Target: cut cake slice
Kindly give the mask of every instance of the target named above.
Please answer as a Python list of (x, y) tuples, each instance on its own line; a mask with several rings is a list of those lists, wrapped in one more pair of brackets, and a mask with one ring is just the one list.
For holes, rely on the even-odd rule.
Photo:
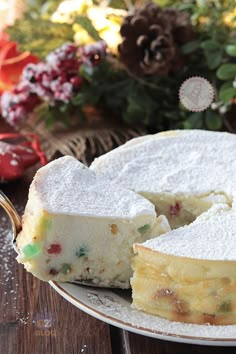
[(163, 216), (157, 218), (154, 206), (147, 200), (133, 192), (115, 185), (111, 186), (105, 181), (96, 177), (95, 173), (72, 157), (63, 157), (52, 162), (38, 171), (32, 183), (30, 188), (28, 201), (23, 219), (23, 228), (17, 239), (17, 247), (19, 251), (18, 262), (23, 263), (26, 269), (37, 277), (43, 280), (71, 281), (76, 280), (91, 280), (95, 283), (107, 286), (115, 286), (125, 288), (129, 287), (129, 280), (132, 273), (130, 264), (133, 253), (132, 247), (134, 242), (142, 242), (149, 238), (170, 230), (167, 219)]
[(200, 324), (207, 324), (223, 325), (236, 323), (236, 249), (235, 245), (236, 231), (236, 210), (228, 210), (227, 206), (222, 205), (221, 209), (214, 206), (211, 212), (208, 212), (190, 225), (169, 232), (159, 237), (134, 246), (135, 256), (133, 262), (134, 276), (130, 279), (133, 292), (133, 306), (137, 309), (175, 321)]

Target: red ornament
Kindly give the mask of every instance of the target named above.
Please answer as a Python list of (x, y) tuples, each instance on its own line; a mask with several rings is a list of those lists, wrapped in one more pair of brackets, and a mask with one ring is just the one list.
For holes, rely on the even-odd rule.
[[(47, 162), (46, 158), (40, 148), (40, 145), (37, 136), (33, 134), (27, 134), (23, 135), (19, 134), (0, 134), (0, 181), (10, 181), (18, 178), (22, 176), (25, 169), (33, 165), (40, 160), (42, 165), (45, 165)], [(13, 145), (3, 141), (4, 140), (15, 139), (24, 138), (24, 140), (18, 144)], [(27, 136), (31, 138), (31, 140), (26, 140)]]
[(34, 55), (27, 51), (23, 52), (24, 53), (19, 52), (17, 43), (9, 40), (9, 36), (5, 33), (0, 33), (0, 94), (5, 91), (9, 91), (13, 89), (14, 85), (19, 82), (21, 74), (25, 66), (30, 63), (38, 63), (39, 59), (38, 57)]

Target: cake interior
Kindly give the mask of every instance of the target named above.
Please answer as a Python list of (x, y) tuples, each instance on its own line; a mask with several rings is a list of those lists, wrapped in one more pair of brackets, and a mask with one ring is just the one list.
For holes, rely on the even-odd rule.
[(133, 306), (139, 310), (164, 317), (170, 320), (189, 323), (223, 325), (236, 323), (236, 262), (230, 262), (202, 260), (198, 260), (187, 258), (175, 257), (157, 252), (152, 252), (141, 245), (135, 245), (135, 251), (139, 253), (133, 258), (133, 268), (135, 272), (134, 276), (131, 280), (133, 295)]
[(183, 226), (188, 225), (193, 222), (196, 218), (211, 208), (214, 204), (227, 204), (230, 208), (232, 205), (232, 199), (223, 192), (214, 193), (210, 193), (202, 195), (194, 195), (163, 193), (152, 193), (142, 192), (138, 193), (154, 204), (156, 209), (157, 215), (165, 215), (170, 225), (171, 229), (175, 229)]
[(130, 265), (133, 254), (133, 247), (134, 242), (141, 242), (166, 232), (170, 229), (166, 218), (162, 216), (156, 218), (149, 216), (140, 216), (131, 220), (88, 217), (68, 215), (53, 215), (42, 210), (39, 214), (35, 215), (32, 209), (30, 216), (24, 220), (24, 237), (18, 237), (17, 242), (17, 247), (22, 250), (17, 259), (20, 262), (24, 263), (26, 269), (42, 280), (49, 280), (53, 279), (59, 281), (90, 280), (101, 285), (106, 286), (126, 288), (130, 287), (129, 280), (132, 274), (132, 270)]

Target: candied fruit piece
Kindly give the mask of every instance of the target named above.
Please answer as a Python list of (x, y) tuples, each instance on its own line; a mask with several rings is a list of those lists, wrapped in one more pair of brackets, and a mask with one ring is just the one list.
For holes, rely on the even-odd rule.
[(138, 232), (141, 234), (145, 233), (150, 227), (150, 225), (148, 224), (147, 224), (143, 225), (143, 226), (138, 228)]
[(117, 234), (118, 230), (118, 228), (116, 224), (111, 224), (110, 229), (111, 229), (111, 233), (114, 235)]
[(33, 258), (37, 256), (41, 253), (42, 249), (41, 246), (35, 243), (33, 244), (28, 244), (23, 247), (22, 250), (23, 255), (28, 258)]
[(66, 274), (71, 272), (71, 265), (67, 263), (64, 263), (61, 268), (60, 271), (61, 273)]
[(169, 214), (174, 217), (178, 216), (181, 210), (181, 204), (178, 202), (176, 202), (175, 205), (171, 205), (169, 209)]
[(49, 274), (54, 276), (58, 274), (59, 273), (56, 269), (52, 268), (51, 268), (49, 272)]
[(75, 256), (79, 258), (87, 255), (88, 253), (88, 248), (85, 246), (81, 246), (77, 252), (76, 250)]
[(60, 244), (51, 244), (49, 248), (47, 250), (48, 254), (60, 254), (62, 249)]

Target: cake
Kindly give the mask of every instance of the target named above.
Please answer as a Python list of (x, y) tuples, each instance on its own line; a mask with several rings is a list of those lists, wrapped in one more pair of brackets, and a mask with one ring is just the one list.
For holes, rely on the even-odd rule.
[(125, 188), (132, 190), (148, 199), (155, 205), (158, 215), (165, 215), (170, 223), (171, 228), (177, 228), (190, 223), (216, 203), (225, 203), (231, 206), (236, 187), (236, 138), (234, 134), (194, 130), (185, 130), (181, 131), (171, 131), (134, 139), (120, 147), (98, 158), (92, 163), (91, 168), (98, 175), (109, 180), (113, 184), (117, 184)]
[(181, 227), (157, 238), (147, 241), (142, 244), (135, 244), (134, 249), (136, 254), (133, 260), (134, 275), (131, 280), (133, 292), (133, 306), (137, 309), (175, 321), (202, 324), (226, 325), (236, 323), (236, 249), (235, 245), (236, 221), (236, 210), (229, 210), (225, 205), (215, 209), (205, 217), (201, 217), (190, 225)]
[(40, 279), (45, 281), (52, 280), (62, 281), (85, 280), (90, 280), (99, 285), (125, 288), (129, 287), (129, 280), (131, 276), (131, 258), (133, 254), (132, 246), (134, 242), (140, 242), (170, 230), (167, 220), (164, 216), (157, 217), (153, 204), (147, 200), (133, 192), (108, 183), (96, 177), (95, 173), (72, 157), (63, 157), (41, 168), (36, 174), (30, 188), (28, 201), (23, 219), (23, 226), (22, 231), (17, 238), (17, 247), (19, 251), (18, 262), (23, 263), (26, 269)]
[(136, 138), (96, 159), (89, 169), (71, 157), (61, 158), (40, 169), (37, 173), (30, 188), (29, 197), (23, 220), (23, 229), (17, 238), (17, 245), (19, 252), (18, 261), (24, 264), (26, 269), (42, 280), (72, 281), (77, 280), (90, 280), (95, 284), (125, 288), (129, 287), (129, 280), (132, 275), (131, 262), (134, 247), (135, 256), (132, 264), (134, 272), (131, 282), (133, 293), (133, 307), (172, 320), (195, 323), (226, 324), (236, 323), (236, 301), (233, 295), (236, 291), (236, 255), (234, 241), (236, 230), (236, 210), (235, 206), (236, 184), (236, 138), (234, 134), (196, 130), (177, 130)]

